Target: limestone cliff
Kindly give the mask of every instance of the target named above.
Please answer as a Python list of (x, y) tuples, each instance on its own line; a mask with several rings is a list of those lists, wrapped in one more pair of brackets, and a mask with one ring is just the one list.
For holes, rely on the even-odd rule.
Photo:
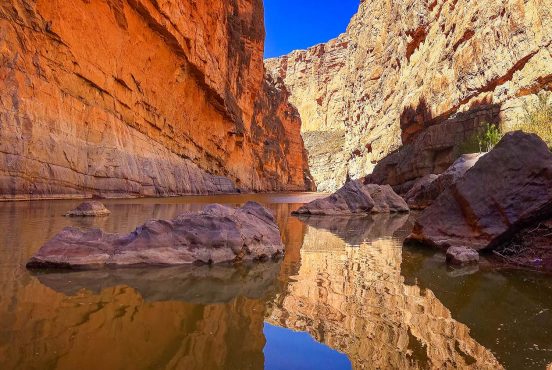
[(131, 0), (96, 0), (80, 1), (56, 0), (14, 0), (0, 2), (0, 194), (4, 198), (163, 195), (224, 192), (238, 189), (259, 191), (308, 189), (310, 178), (299, 132), (300, 120), (282, 113), (277, 119), (264, 120), (264, 114), (270, 115), (286, 106), (285, 94), (268, 94), (262, 60), (264, 37), (262, 0), (224, 0), (215, 2)]
[[(354, 179), (369, 174), (383, 158), (403, 144), (401, 152), (385, 159), (375, 171), (377, 181), (398, 185), (429, 173), (440, 173), (457, 158), (459, 145), (483, 122), (510, 124), (518, 119), (523, 103), (534, 98), (536, 92), (552, 89), (552, 0), (462, 2), (447, 0), (362, 1), (346, 32), (331, 42), (264, 62), (271, 74), (283, 78), (301, 115), (313, 174), (322, 190), (333, 190), (349, 176)], [(341, 132), (344, 136), (342, 150), (336, 148), (333, 156), (320, 149)], [(335, 185), (327, 182), (330, 173), (340, 173)]]

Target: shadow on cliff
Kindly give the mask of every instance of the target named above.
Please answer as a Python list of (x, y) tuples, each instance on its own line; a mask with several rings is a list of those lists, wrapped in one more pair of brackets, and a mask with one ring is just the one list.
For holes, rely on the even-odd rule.
[(410, 183), (419, 178), (429, 174), (439, 174), (445, 171), (462, 153), (462, 149), (486, 123), (500, 125), (501, 104), (494, 103), (491, 97), (475, 101), (470, 104), (468, 109), (462, 112), (457, 112), (455, 108), (439, 115), (433, 115), (431, 107), (423, 97), (417, 105), (405, 108), (400, 117), (401, 136), (403, 144), (400, 148), (389, 154), (377, 163), (372, 174), (367, 177), (367, 181), (380, 184), (389, 184), (401, 193), (407, 191)]

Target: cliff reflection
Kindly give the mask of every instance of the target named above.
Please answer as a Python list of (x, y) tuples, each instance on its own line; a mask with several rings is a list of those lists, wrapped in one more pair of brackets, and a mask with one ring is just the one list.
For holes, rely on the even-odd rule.
[[(406, 285), (401, 275), (402, 243), (395, 237), (403, 232), (403, 226), (408, 219), (403, 216), (378, 216), (373, 218), (333, 219), (319, 219), (311, 218), (303, 220), (309, 225), (300, 254), (300, 267), (296, 275), (291, 277), (285, 292), (279, 295), (268, 310), (268, 321), (272, 324), (310, 333), (317, 340), (348, 355), (355, 369), (420, 368), (501, 368), (493, 355), (471, 337), (468, 327), (455, 321), (446, 307), (428, 290)], [(358, 237), (358, 230), (365, 230), (362, 235)]]
[(17, 312), (0, 310), (0, 321), (4, 323), (0, 336), (0, 369), (75, 369), (77, 365), (81, 369), (262, 369), (264, 364), (263, 349), (265, 342), (263, 327), (265, 312), (265, 298), (274, 288), (280, 265), (273, 263), (235, 271), (229, 268), (152, 269), (144, 270), (95, 271), (41, 275), (20, 292)]

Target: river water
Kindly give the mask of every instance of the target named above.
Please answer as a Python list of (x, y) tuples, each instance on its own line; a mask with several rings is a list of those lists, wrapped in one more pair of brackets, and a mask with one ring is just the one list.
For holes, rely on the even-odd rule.
[[(317, 196), (313, 194), (275, 194), (121, 200), (106, 200), (105, 204), (113, 213), (108, 218), (80, 220), (62, 217), (79, 201), (48, 201), (0, 203), (0, 369), (102, 369), (352, 369), (441, 369), (452, 368), (495, 369), (545, 369), (552, 359), (552, 277), (518, 270), (449, 270), (441, 253), (426, 248), (404, 247), (402, 242), (412, 226), (414, 215), (391, 216), (385, 215), (363, 218), (320, 218), (300, 219), (290, 216), (290, 212)], [(207, 267), (145, 268), (75, 272), (27, 271), (24, 266), (29, 257), (46, 241), (66, 226), (99, 227), (110, 232), (128, 232), (149, 219), (169, 219), (186, 210), (201, 209), (206, 203), (241, 204), (249, 200), (260, 201), (275, 213), (286, 248), (285, 258), (281, 262), (238, 267)]]

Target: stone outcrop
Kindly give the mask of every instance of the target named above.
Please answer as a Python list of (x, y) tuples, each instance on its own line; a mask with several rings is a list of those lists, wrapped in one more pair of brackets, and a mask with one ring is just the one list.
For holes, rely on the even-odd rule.
[(458, 160), (441, 175), (430, 174), (423, 177), (416, 181), (410, 190), (406, 193), (404, 197), (410, 208), (419, 209), (424, 209), (431, 205), (436, 198), (443, 192), (462, 178), (469, 169), (474, 166), (477, 162), (484, 154), (467, 154), (461, 156)]
[[(381, 183), (399, 185), (429, 174), (440, 174), (458, 158), (460, 145), (484, 122), (511, 124), (523, 114), (522, 104), (534, 100), (534, 93), (552, 89), (552, 5), (549, 0), (531, 0), (520, 2), (477, 1), (473, 2), (409, 0), (396, 2), (376, 0), (361, 2), (358, 13), (352, 19), (345, 33), (330, 42), (264, 62), (271, 74), (283, 78), (291, 94), (291, 102), (297, 106), (302, 118), (304, 132), (322, 137), (329, 132), (345, 132), (344, 146), (334, 152), (341, 159), (326, 170), (319, 165), (327, 156), (326, 152), (321, 154), (316, 140), (306, 140), (316, 184), (322, 184), (331, 172), (346, 172), (351, 179), (360, 178), (375, 171)], [(341, 177), (333, 190), (341, 186), (348, 177)], [(401, 150), (394, 152), (402, 144)]]
[(84, 202), (74, 209), (66, 213), (65, 216), (70, 217), (98, 217), (107, 216), (111, 213), (101, 202), (95, 201), (87, 201), (89, 202)]
[(299, 133), (300, 120), (293, 114), (284, 94), (275, 94), (264, 77), (263, 56), (264, 31), (262, 2), (258, 0), (227, 0), (205, 3), (185, 1), (110, 0), (101, 2), (56, 0), (52, 1), (14, 0), (0, 4), (0, 198), (12, 198), (119, 196), (158, 196), (231, 192), (237, 189), (261, 191), (310, 189), (307, 163)]
[(26, 265), (30, 268), (99, 268), (108, 266), (159, 265), (178, 265), (198, 263), (208, 264), (228, 262), (263, 261), (283, 255), (284, 249), (279, 230), (272, 213), (257, 203), (250, 202), (238, 209), (220, 205), (212, 205), (205, 207), (203, 211), (185, 213), (170, 221), (154, 220), (147, 222), (128, 235), (108, 234), (98, 229), (82, 230), (78, 228), (67, 227), (39, 249)]
[(535, 135), (522, 133), (518, 131), (506, 135), (493, 150), (484, 156), (457, 182), (440, 195), (434, 203), (422, 213), (415, 225), (410, 239), (443, 248), (454, 246), (466, 246), (477, 250), (494, 248), (507, 241), (524, 227), (551, 217), (552, 213), (552, 154), (545, 143)]
[(303, 206), (293, 213), (296, 215), (364, 215), (376, 213), (404, 213), (409, 212), (409, 208), (404, 199), (397, 195), (389, 185), (378, 185), (366, 183), (362, 180), (355, 180), (347, 183), (335, 193), (328, 197), (315, 200)]

